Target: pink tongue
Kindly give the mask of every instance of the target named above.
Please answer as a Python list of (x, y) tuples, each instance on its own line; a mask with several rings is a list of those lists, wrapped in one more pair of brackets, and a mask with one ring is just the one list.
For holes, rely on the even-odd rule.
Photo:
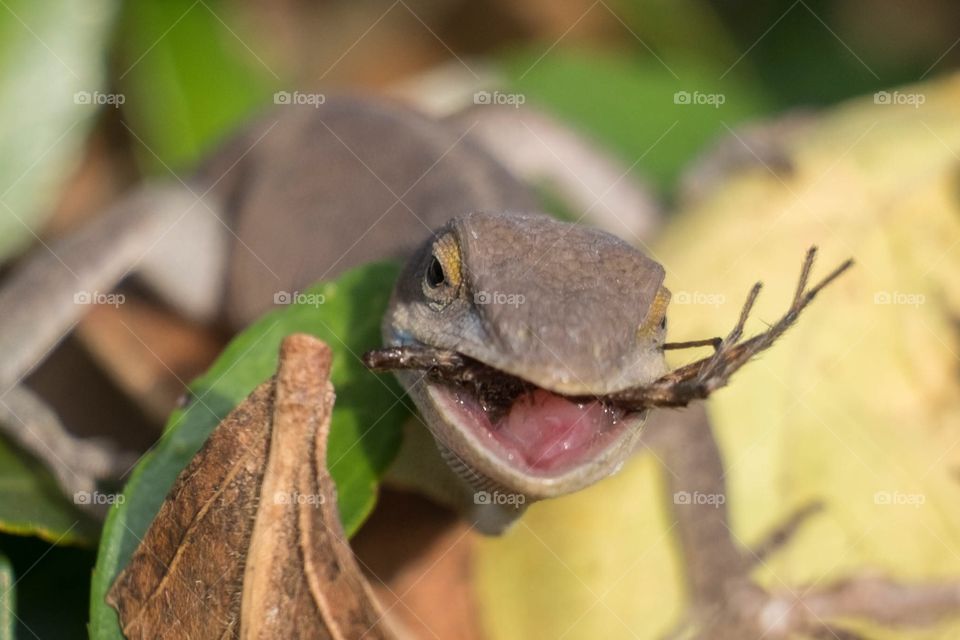
[(497, 435), (504, 440), (513, 444), (523, 455), (529, 465), (535, 468), (546, 470), (562, 465), (566, 460), (576, 457), (579, 452), (589, 447), (593, 440), (612, 424), (612, 420), (598, 401), (579, 405), (545, 390), (537, 390), (532, 393), (521, 396), (510, 409), (508, 415), (498, 424)]

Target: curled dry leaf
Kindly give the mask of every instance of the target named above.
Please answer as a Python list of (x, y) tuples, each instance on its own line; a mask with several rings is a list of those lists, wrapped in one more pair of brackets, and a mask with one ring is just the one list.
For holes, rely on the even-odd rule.
[(326, 450), (334, 393), (329, 378), (331, 354), (324, 342), (298, 333), (283, 340), (276, 377), (262, 384), (217, 427), (210, 439), (180, 476), (131, 560), (108, 593), (108, 602), (118, 611), (125, 636), (132, 638), (393, 638), (346, 541), (338, 516), (334, 486), (326, 467)]

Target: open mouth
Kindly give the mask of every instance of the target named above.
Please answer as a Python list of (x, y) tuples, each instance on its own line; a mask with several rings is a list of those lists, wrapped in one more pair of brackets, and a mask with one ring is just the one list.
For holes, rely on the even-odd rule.
[(624, 435), (640, 427), (645, 412), (627, 411), (601, 399), (588, 400), (568, 398), (544, 389), (530, 385), (507, 397), (499, 397), (496, 403), (489, 402), (474, 388), (440, 382), (430, 382), (427, 393), (446, 421), (467, 429), (474, 439), (511, 466), (529, 475), (550, 476), (558, 475), (600, 458), (603, 452), (622, 442)]
[(631, 406), (615, 396), (567, 396), (547, 389), (457, 352), (418, 345), (404, 345), (369, 351), (363, 358), (367, 366), (376, 371), (420, 371), (420, 375), (409, 375), (407, 387), (423, 411), (456, 428), (434, 433), (454, 453), (470, 449), (496, 459), (500, 464), (492, 468), (493, 474), (509, 468), (516, 474), (548, 481), (559, 491), (574, 470), (580, 483), (606, 476), (624, 459), (624, 449), (632, 449), (646, 414), (646, 407)]

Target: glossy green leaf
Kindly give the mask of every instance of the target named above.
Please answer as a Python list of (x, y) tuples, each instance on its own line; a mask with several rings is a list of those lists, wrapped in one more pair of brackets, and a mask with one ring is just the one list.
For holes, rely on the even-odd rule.
[(91, 638), (121, 638), (115, 612), (104, 603), (105, 594), (145, 533), (174, 480), (223, 417), (276, 369), (279, 345), (284, 337), (297, 331), (312, 334), (325, 341), (335, 353), (331, 375), (337, 398), (331, 426), (328, 466), (337, 485), (338, 503), (345, 532), (351, 536), (374, 507), (379, 477), (394, 456), (399, 444), (402, 424), (409, 414), (402, 390), (392, 379), (371, 374), (358, 358), (366, 350), (381, 344), (380, 325), (398, 269), (395, 264), (379, 263), (353, 270), (335, 282), (317, 285), (299, 296), (301, 302), (270, 313), (236, 337), (205, 375), (191, 385), (193, 400), (186, 409), (174, 412), (160, 441), (139, 463), (125, 489), (123, 502), (113, 507), (105, 525), (91, 592)]
[(98, 102), (104, 99), (102, 50), (108, 38), (116, 3), (111, 0), (51, 0), (44, 2), (29, 0), (8, 0), (0, 6), (0, 117), (0, 147), (6, 151), (0, 156), (0, 259), (17, 251), (34, 239), (34, 230), (51, 212), (58, 186), (76, 160), (87, 131), (98, 108), (108, 108)]
[(254, 39), (233, 18), (230, 5), (222, 2), (195, 2), (191, 0), (170, 0), (163, 2), (136, 0), (126, 4), (121, 20), (118, 83), (128, 99), (124, 111), (137, 142), (137, 152), (147, 168), (162, 175), (169, 168), (191, 166), (215, 141), (250, 116), (254, 109), (269, 100), (272, 83), (278, 82)]

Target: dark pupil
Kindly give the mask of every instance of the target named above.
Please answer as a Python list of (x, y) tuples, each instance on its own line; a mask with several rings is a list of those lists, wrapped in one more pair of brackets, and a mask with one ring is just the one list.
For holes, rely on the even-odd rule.
[(660, 330), (665, 329), (667, 320), (665, 316), (664, 316), (661, 321), (660, 324)]
[(445, 276), (442, 265), (437, 257), (433, 255), (426, 271), (426, 282), (431, 287), (439, 287), (445, 280)]

